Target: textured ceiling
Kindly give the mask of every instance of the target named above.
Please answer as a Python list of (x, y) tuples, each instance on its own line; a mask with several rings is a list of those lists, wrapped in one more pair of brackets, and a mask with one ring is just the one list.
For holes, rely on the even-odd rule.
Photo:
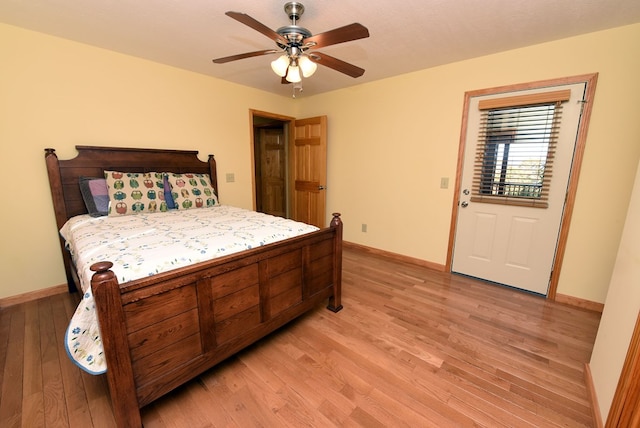
[[(572, 36), (640, 22), (640, 0), (406, 0), (399, 2), (384, 0), (302, 0), (305, 11), (298, 24), (316, 34), (356, 22), (369, 28), (369, 38), (324, 48), (320, 51), (366, 69), (365, 75), (355, 79), (325, 67), (319, 67), (315, 75), (303, 81), (305, 95), (316, 94), (452, 62)], [(282, 95), (291, 95), (291, 85), (282, 85), (279, 78), (271, 71), (269, 64), (277, 54), (245, 59), (225, 64), (213, 64), (211, 59), (247, 52), (275, 48), (275, 42), (225, 15), (226, 11), (244, 12), (272, 29), (291, 24), (283, 9), (285, 1), (277, 0), (84, 0), (1, 0), (0, 5), (0, 22), (57, 36), (166, 64)]]

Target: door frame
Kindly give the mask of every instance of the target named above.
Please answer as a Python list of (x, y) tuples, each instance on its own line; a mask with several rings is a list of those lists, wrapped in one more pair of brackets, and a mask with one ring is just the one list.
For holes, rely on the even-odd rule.
[[(640, 401), (640, 312), (639, 312), (629, 346), (622, 370), (607, 418), (605, 428), (612, 428), (623, 426), (622, 424), (637, 422), (639, 418), (637, 411)], [(594, 407), (594, 412), (600, 423), (601, 421), (600, 411)]]
[(586, 83), (583, 108), (576, 139), (574, 155), (567, 190), (567, 194), (558, 237), (556, 255), (553, 263), (547, 298), (552, 301), (556, 300), (558, 282), (560, 275), (563, 260), (574, 206), (580, 171), (584, 154), (589, 123), (594, 99), (598, 73), (588, 74), (497, 87), (465, 92), (459, 146), (455, 184), (446, 263), (446, 268), (449, 273), (452, 269), (453, 253), (460, 199), (462, 172), (465, 150), (468, 121), (468, 111), (470, 100), (473, 97), (535, 89), (553, 86), (567, 85), (579, 83)]
[(256, 187), (257, 181), (255, 173), (256, 161), (256, 155), (254, 145), (255, 138), (254, 125), (254, 119), (257, 117), (275, 120), (283, 122), (283, 126), (287, 126), (287, 131), (285, 136), (286, 156), (286, 164), (285, 181), (287, 189), (285, 193), (286, 199), (286, 211), (288, 216), (291, 209), (291, 190), (289, 185), (290, 181), (290, 176), (289, 172), (290, 168), (289, 161), (290, 163), (291, 148), (290, 150), (291, 136), (293, 135), (295, 118), (279, 114), (252, 109), (249, 112), (250, 134), (251, 170), (252, 192), (252, 200), (253, 210), (255, 211), (257, 207), (256, 201), (257, 191)]

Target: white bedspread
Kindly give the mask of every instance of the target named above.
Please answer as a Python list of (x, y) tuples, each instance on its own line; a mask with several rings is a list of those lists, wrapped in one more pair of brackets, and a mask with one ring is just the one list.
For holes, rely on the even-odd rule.
[(65, 340), (67, 351), (72, 360), (87, 372), (94, 374), (104, 373), (106, 368), (99, 328), (89, 281), (93, 273), (89, 268), (94, 263), (100, 261), (112, 261), (112, 269), (121, 283), (203, 261), (253, 248), (318, 230), (315, 226), (229, 206), (221, 205), (214, 207), (182, 211), (114, 217), (92, 217), (85, 215), (74, 217), (67, 222), (60, 231), (73, 258), (79, 273), (83, 297), (68, 327)]

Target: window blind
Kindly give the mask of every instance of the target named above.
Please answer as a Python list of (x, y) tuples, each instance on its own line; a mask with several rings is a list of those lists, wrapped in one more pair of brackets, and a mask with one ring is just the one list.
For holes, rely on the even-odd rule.
[(565, 90), (485, 100), (478, 102), (481, 113), (480, 124), (474, 166), (471, 201), (478, 202), (547, 208), (550, 184), (553, 173), (553, 163), (562, 114), (562, 102), (569, 100), (570, 90)]

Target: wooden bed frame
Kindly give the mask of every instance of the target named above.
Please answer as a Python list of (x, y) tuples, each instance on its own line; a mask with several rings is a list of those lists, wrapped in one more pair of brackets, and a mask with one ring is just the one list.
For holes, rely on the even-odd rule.
[[(108, 368), (107, 375), (113, 409), (118, 426), (141, 426), (140, 408), (146, 405), (328, 299), (328, 309), (336, 312), (341, 309), (342, 225), (339, 214), (334, 214), (330, 227), (309, 234), (122, 284), (118, 283), (108, 260), (94, 264), (91, 285), (97, 309)], [(44, 149), (58, 230), (72, 216), (87, 213), (79, 188), (79, 177), (102, 177), (104, 169), (131, 172), (165, 171), (182, 173), (189, 172), (210, 174), (212, 185), (217, 189), (216, 163), (212, 154), (205, 163), (199, 160), (195, 151), (76, 146), (78, 156), (69, 160), (59, 160), (54, 149)], [(70, 291), (75, 291), (79, 282), (72, 261), (61, 239), (61, 247)]]

